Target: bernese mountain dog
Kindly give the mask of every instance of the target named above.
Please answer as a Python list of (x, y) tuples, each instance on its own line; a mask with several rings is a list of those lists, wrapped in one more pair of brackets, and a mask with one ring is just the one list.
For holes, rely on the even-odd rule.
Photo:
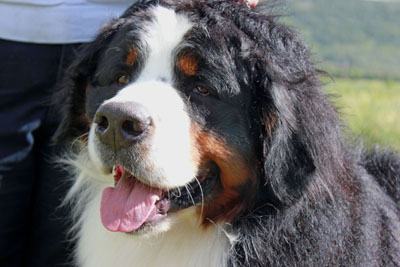
[(346, 145), (341, 135), (342, 127), (336, 110), (321, 89), (320, 73), (310, 58), (310, 51), (295, 31), (279, 23), (265, 3), (251, 9), (241, 2), (202, 0), (138, 0), (120, 17), (107, 24), (92, 43), (85, 45), (68, 71), (57, 97), (63, 118), (55, 137), (55, 141), (76, 140), (64, 159), (73, 169), (75, 182), (67, 198), (72, 208), (75, 220), (72, 230), (77, 241), (75, 259), (79, 267), (138, 267), (305, 266), (400, 266), (400, 159), (394, 151), (354, 149)]

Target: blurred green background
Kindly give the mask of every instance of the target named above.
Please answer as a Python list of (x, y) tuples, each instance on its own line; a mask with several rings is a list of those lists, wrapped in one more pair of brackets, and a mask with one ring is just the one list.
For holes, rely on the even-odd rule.
[(326, 71), (333, 76), (333, 80), (325, 78), (326, 84), (325, 88), (328, 93), (342, 96), (332, 99), (341, 112), (341, 116), (350, 128), (346, 135), (363, 140), (368, 146), (375, 143), (400, 149), (400, 0), (377, 0), (373, 1), (361, 0), (288, 0), (284, 9), (284, 22), (291, 24), (302, 36), (313, 52), (313, 58), (319, 68)]

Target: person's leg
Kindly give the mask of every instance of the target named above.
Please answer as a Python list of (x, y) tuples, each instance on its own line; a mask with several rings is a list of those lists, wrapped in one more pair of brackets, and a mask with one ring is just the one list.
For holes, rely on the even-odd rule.
[[(51, 144), (51, 139), (59, 123), (59, 118), (55, 107), (46, 105), (46, 114), (39, 129), (34, 132), (36, 142), (35, 149), (36, 181), (33, 195), (31, 227), (25, 266), (29, 266), (33, 267), (38, 266), (72, 266), (71, 262), (72, 258), (72, 244), (67, 241), (67, 232), (71, 225), (68, 212), (67, 207), (60, 207), (62, 201), (65, 196), (70, 185), (67, 173), (56, 164), (56, 159), (62, 155), (68, 145), (57, 145)], [(53, 66), (58, 68), (57, 83), (61, 79), (65, 68), (69, 65), (74, 55), (74, 52), (78, 45), (63, 45), (60, 53), (58, 66)], [(55, 84), (48, 93), (50, 97), (53, 93)]]
[[(0, 266), (9, 266), (7, 267), (21, 266), (24, 255), (23, 254), (25, 244), (27, 237), (27, 224), (29, 216), (30, 200), (32, 192), (33, 178), (32, 172), (34, 171), (33, 158), (32, 154), (24, 155), (24, 161), (19, 163), (18, 168), (8, 169), (2, 169), (0, 172), (0, 210), (1, 214), (0, 219)], [(0, 147), (4, 143), (0, 141)], [(8, 158), (13, 161), (16, 158)], [(17, 153), (15, 157), (19, 156)]]
[[(28, 241), (32, 239), (29, 231), (37, 227), (34, 223), (43, 223), (36, 220), (36, 210), (35, 205), (42, 201), (34, 199), (39, 194), (47, 194), (36, 186), (40, 175), (47, 172), (45, 164), (38, 156), (44, 153), (41, 147), (44, 143), (37, 143), (38, 130), (42, 128), (48, 109), (47, 103), (50, 98), (50, 93), (56, 81), (60, 62), (61, 46), (27, 44), (0, 40), (0, 160), (0, 219), (0, 266), (23, 266), (22, 261), (27, 263), (31, 260), (26, 256), (26, 251), (31, 249), (28, 245)], [(49, 228), (47, 235), (54, 236), (51, 231), (60, 231), (60, 238), (64, 231), (63, 224), (59, 223), (60, 229), (54, 229), (44, 223), (39, 227)], [(52, 250), (48, 252), (44, 251), (42, 255), (47, 254), (47, 258), (52, 258), (54, 253), (59, 253)], [(41, 216), (49, 217), (48, 211), (44, 210)], [(39, 266), (54, 266), (49, 259), (49, 265), (36, 265)], [(53, 196), (49, 198), (49, 202), (55, 201)], [(50, 168), (48, 176), (53, 176)]]
[(67, 207), (60, 207), (61, 202), (69, 187), (69, 184), (66, 179), (67, 175), (65, 171), (55, 167), (54, 160), (65, 148), (60, 145), (56, 146), (48, 145), (48, 139), (35, 138), (39, 143), (44, 142), (35, 154), (37, 169), (37, 181), (33, 195), (32, 212), (30, 235), (25, 263), (24, 266), (36, 267), (37, 266), (49, 267), (58, 266), (72, 266), (70, 263), (72, 259), (72, 244), (67, 242), (67, 232), (70, 227), (71, 222), (68, 215)]

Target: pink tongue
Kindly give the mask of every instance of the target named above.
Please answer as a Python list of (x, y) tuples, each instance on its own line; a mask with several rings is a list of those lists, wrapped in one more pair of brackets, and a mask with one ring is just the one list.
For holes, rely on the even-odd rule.
[(123, 175), (115, 188), (110, 187), (103, 190), (100, 213), (103, 225), (110, 231), (131, 232), (137, 229), (145, 222), (151, 220), (151, 218), (157, 215), (157, 209), (155, 205), (156, 201), (160, 199), (161, 195), (161, 191), (150, 187), (138, 181), (131, 178), (127, 175)]

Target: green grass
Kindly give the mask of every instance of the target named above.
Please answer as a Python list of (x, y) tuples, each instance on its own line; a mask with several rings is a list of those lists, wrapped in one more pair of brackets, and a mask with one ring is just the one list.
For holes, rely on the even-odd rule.
[(325, 86), (326, 92), (341, 95), (341, 97), (332, 99), (341, 113), (341, 117), (347, 124), (351, 130), (351, 135), (361, 138), (366, 144), (370, 145), (376, 143), (385, 146), (390, 146), (393, 148), (400, 149), (400, 82), (376, 80), (361, 80), (337, 79)]

